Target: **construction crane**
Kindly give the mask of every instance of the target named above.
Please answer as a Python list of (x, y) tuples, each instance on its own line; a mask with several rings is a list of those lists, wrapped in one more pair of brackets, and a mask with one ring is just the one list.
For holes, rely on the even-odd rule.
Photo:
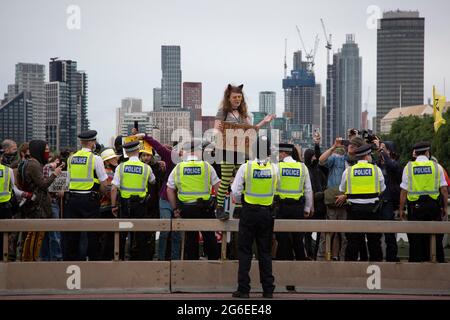
[(332, 34), (327, 35), (327, 33), (325, 25), (323, 20), (321, 17), (320, 21), (321, 19), (322, 28), (324, 33), (326, 44), (325, 48), (327, 49), (327, 64), (330, 65), (330, 52), (332, 49)]
[[(310, 51), (307, 50), (300, 31), (299, 27), (296, 25), (297, 32), (301, 43), (302, 44), (303, 52), (305, 53), (306, 61), (307, 59), (308, 70), (309, 72), (313, 72), (314, 62), (315, 57), (315, 53), (317, 50), (318, 49), (314, 49)], [(318, 44), (318, 35), (316, 35), (316, 42), (315, 46), (319, 45)]]
[(312, 63), (312, 68), (314, 67), (315, 63), (315, 59), (318, 48), (319, 43), (319, 39), (318, 34), (316, 34), (314, 47), (314, 51), (313, 51), (311, 63)]
[(284, 77), (286, 80), (287, 74), (287, 39), (285, 39), (285, 48), (284, 63)]

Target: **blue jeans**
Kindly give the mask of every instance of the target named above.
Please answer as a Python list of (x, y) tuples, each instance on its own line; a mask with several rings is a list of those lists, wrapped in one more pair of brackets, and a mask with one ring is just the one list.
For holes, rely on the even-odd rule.
[[(171, 260), (180, 260), (181, 252), (181, 236), (180, 232), (175, 232), (171, 231)], [(166, 251), (169, 232), (160, 232), (159, 239), (159, 245), (158, 254), (160, 262), (165, 260), (165, 255)], [(173, 212), (170, 204), (167, 200), (159, 199), (160, 213), (160, 219), (171, 219)]]
[[(46, 232), (41, 248), (40, 253), (40, 259), (43, 261), (62, 261), (61, 237), (60, 232), (54, 231), (52, 232)], [(52, 211), (51, 219), (59, 219), (59, 207), (57, 203), (52, 201), (51, 207)]]

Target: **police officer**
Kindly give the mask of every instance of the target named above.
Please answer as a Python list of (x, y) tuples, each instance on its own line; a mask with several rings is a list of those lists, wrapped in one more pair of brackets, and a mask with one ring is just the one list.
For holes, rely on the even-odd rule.
[[(378, 220), (379, 216), (378, 209), (380, 193), (384, 191), (386, 187), (384, 182), (384, 178), (380, 168), (372, 164), (371, 149), (371, 144), (364, 144), (356, 149), (355, 155), (358, 162), (344, 171), (339, 188), (340, 191), (345, 193), (342, 200), (347, 200), (347, 220)], [(365, 243), (367, 236), (367, 242), (369, 254), (369, 261), (382, 261), (383, 258), (381, 246), (381, 233), (347, 233), (346, 236), (348, 241), (346, 252), (346, 260), (351, 261), (357, 261), (359, 250)]]
[[(212, 187), (217, 191), (220, 181), (215, 170), (208, 162), (201, 160), (202, 156), (202, 141), (195, 139), (183, 145), (183, 161), (177, 164), (170, 174), (167, 183), (167, 193), (168, 199), (173, 209), (175, 218), (198, 219), (213, 218), (210, 206)], [(197, 260), (199, 257), (199, 249), (196, 237), (199, 232), (186, 232), (185, 237), (184, 258), (188, 260)], [(218, 259), (220, 254), (216, 238), (214, 232), (208, 232), (202, 231), (204, 250), (210, 260)]]
[[(10, 219), (14, 216), (13, 211), (13, 206), (12, 204), (13, 196), (20, 197), (25, 201), (31, 199), (32, 193), (22, 191), (17, 188), (15, 184), (15, 180), (13, 170), (7, 166), (0, 164), (0, 215), (0, 219)], [(0, 248), (3, 248), (3, 233), (0, 233)], [(0, 162), (1, 164), (1, 159), (3, 150), (0, 150)]]
[[(113, 214), (117, 215), (119, 210), (119, 218), (145, 218), (146, 212), (145, 200), (148, 192), (148, 183), (153, 184), (155, 181), (155, 177), (150, 166), (140, 161), (138, 157), (140, 148), (139, 140), (123, 144), (123, 148), (129, 157), (129, 160), (120, 164), (116, 169), (112, 182), (111, 197), (111, 202)], [(137, 252), (132, 252), (130, 257), (134, 260), (151, 260), (150, 251), (150, 247), (147, 242), (148, 235), (144, 232), (131, 233), (130, 243), (136, 242), (136, 246)], [(121, 248), (121, 258), (123, 259), (125, 251), (125, 242), (126, 234), (121, 234), (120, 244)], [(120, 212), (117, 204), (117, 196), (119, 190), (120, 196)]]
[[(438, 164), (430, 160), (430, 152), (431, 144), (427, 142), (419, 142), (413, 146), (413, 150), (417, 158), (413, 161), (408, 162), (403, 171), (400, 198), (400, 206), (399, 210), (401, 219), (405, 219), (404, 205), (407, 201), (408, 221), (440, 221), (447, 216), (447, 208), (448, 194), (447, 185), (442, 167)], [(409, 262), (421, 262), (430, 260), (430, 234), (408, 234), (409, 248)], [(443, 235), (441, 234), (436, 236), (436, 254), (438, 262), (445, 262), (444, 253), (442, 242)]]
[[(278, 181), (277, 179), (276, 202), (278, 207), (276, 219), (301, 219), (309, 217), (311, 213), (312, 201), (312, 189), (308, 170), (304, 164), (299, 161), (298, 157), (293, 158), (293, 153), (295, 150), (294, 145), (290, 144), (282, 143), (279, 146)], [(278, 244), (277, 253), (277, 259), (282, 260), (306, 260), (305, 251), (303, 241), (304, 233), (290, 233), (282, 232), (276, 234)]]
[[(93, 130), (89, 130), (77, 135), (83, 148), (68, 158), (68, 169), (70, 177), (69, 192), (66, 196), (66, 204), (64, 214), (64, 218), (73, 219), (87, 218), (92, 219), (100, 218), (100, 192), (106, 190), (106, 182), (108, 177), (105, 170), (103, 161), (101, 157), (93, 154), (96, 147), (96, 141), (97, 131)], [(80, 243), (80, 232), (65, 232), (63, 235), (63, 252), (64, 260), (71, 261), (84, 260), (79, 251)], [(88, 240), (87, 253), (89, 260), (98, 260), (99, 254), (99, 234), (95, 232), (89, 232), (87, 235)]]
[[(253, 161), (248, 161), (239, 168), (231, 188), (234, 197), (237, 203), (242, 202), (243, 206), (239, 222), (238, 249), (239, 268), (238, 273), (238, 289), (231, 295), (236, 298), (248, 298), (250, 290), (250, 281), (249, 272), (251, 267), (252, 253), (252, 245), (255, 239), (256, 241), (258, 253), (260, 277), (263, 289), (263, 297), (268, 298), (272, 298), (274, 289), (274, 278), (272, 272), (272, 262), (271, 249), (273, 233), (274, 220), (272, 206), (276, 190), (277, 174), (277, 167), (269, 161), (269, 157), (271, 152), (269, 139), (264, 136), (260, 136), (252, 147), (254, 159)], [(242, 200), (241, 198), (242, 193), (244, 195)]]

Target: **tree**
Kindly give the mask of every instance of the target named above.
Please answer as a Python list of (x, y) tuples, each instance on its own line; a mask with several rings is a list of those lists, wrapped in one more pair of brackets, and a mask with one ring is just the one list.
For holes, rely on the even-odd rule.
[(383, 137), (383, 140), (388, 140), (393, 141), (396, 145), (396, 149), (400, 156), (400, 162), (404, 165), (411, 159), (412, 151), (412, 146), (416, 143), (422, 141), (427, 141), (432, 143), (432, 154), (435, 155), (441, 165), (446, 169), (450, 169), (450, 109), (443, 115), (446, 120), (447, 124), (441, 126), (436, 134), (433, 126), (434, 120), (432, 116), (426, 116), (422, 118), (415, 116), (404, 117), (400, 118), (393, 123), (390, 134)]

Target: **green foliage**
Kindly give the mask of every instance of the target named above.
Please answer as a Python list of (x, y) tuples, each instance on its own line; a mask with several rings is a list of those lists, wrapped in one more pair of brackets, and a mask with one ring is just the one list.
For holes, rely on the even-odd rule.
[(450, 110), (443, 115), (447, 122), (446, 124), (441, 126), (435, 135), (433, 124), (434, 120), (432, 116), (425, 116), (423, 119), (415, 116), (404, 117), (397, 120), (393, 123), (390, 134), (383, 137), (383, 140), (390, 140), (396, 143), (397, 151), (400, 155), (400, 162), (405, 165), (411, 157), (412, 151), (412, 146), (416, 143), (422, 141), (428, 141), (432, 143), (432, 154), (437, 158), (439, 162), (444, 168), (449, 169), (450, 167)]

